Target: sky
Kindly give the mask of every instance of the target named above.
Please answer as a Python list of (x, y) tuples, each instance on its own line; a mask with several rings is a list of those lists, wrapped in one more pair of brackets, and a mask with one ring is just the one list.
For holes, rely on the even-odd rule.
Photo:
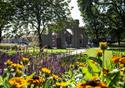
[(74, 19), (79, 19), (80, 25), (78, 26), (84, 26), (84, 23), (81, 16), (80, 17), (80, 12), (78, 7), (77, 0), (71, 0), (71, 4), (70, 2), (69, 6), (74, 8), (71, 10), (71, 15), (73, 18)]

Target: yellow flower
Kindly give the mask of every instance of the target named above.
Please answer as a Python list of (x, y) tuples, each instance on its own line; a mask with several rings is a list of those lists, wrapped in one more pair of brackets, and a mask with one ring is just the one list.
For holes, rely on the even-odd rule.
[(109, 71), (108, 69), (103, 68), (103, 73), (104, 75), (108, 75)]
[(86, 88), (86, 85), (84, 84), (79, 84), (75, 87), (78, 88)]
[(51, 72), (48, 68), (44, 67), (40, 70), (45, 73), (50, 74)]
[(85, 67), (86, 64), (80, 62), (76, 62), (77, 65), (81, 67)]
[(99, 43), (100, 49), (104, 50), (107, 49), (107, 42), (101, 42)]
[(41, 86), (39, 85), (45, 81), (45, 79), (44, 78), (37, 76), (33, 77), (33, 78), (28, 80), (29, 85), (30, 84), (34, 84), (36, 86)]
[(70, 85), (71, 81), (69, 80), (70, 81), (62, 82), (64, 81), (60, 82), (56, 82), (56, 85), (61, 87), (65, 87), (69, 85)]
[(97, 64), (97, 62), (93, 60), (90, 60), (91, 63), (96, 64)]
[(23, 73), (21, 70), (17, 69), (16, 70), (16, 76), (20, 77), (21, 75), (22, 77)]
[(100, 57), (104, 54), (103, 53), (102, 50), (99, 49), (95, 52), (97, 52), (97, 56)]
[(123, 67), (125, 67), (125, 64), (120, 64), (119, 66), (122, 68)]
[(124, 75), (125, 73), (125, 68), (124, 68), (120, 70), (120, 75)]
[(98, 77), (96, 76), (94, 76), (90, 79), (93, 80), (98, 80)]
[(19, 69), (23, 69), (24, 67), (24, 66), (20, 64), (16, 64), (17, 68)]
[(14, 63), (10, 60), (7, 60), (5, 63), (5, 65), (10, 66)]
[(79, 66), (81, 67), (85, 67), (86, 64), (82, 63), (80, 63)]
[(61, 83), (57, 82), (56, 85), (62, 87), (66, 86), (65, 82), (59, 82)]
[(77, 64), (81, 63), (77, 61), (78, 62), (74, 62)]
[(23, 65), (14, 63), (13, 62), (12, 67), (15, 69), (19, 69), (21, 70), (25, 67)]
[(28, 64), (29, 60), (28, 58), (22, 57), (22, 60), (23, 64)]
[(53, 79), (61, 79), (58, 75), (52, 74)]
[(26, 80), (23, 78), (18, 77), (14, 77), (9, 80), (10, 85), (14, 88), (25, 88), (25, 87), (27, 84)]

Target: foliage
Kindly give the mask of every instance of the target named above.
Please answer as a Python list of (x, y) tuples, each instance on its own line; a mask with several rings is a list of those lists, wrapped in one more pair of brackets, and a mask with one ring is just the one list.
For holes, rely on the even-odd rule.
[(8, 24), (10, 24), (8, 23), (12, 20), (12, 16), (13, 16), (15, 11), (13, 7), (8, 1), (4, 0), (0, 0), (0, 42), (1, 42), (3, 35), (2, 37), (2, 32), (4, 29), (4, 32), (6, 28), (10, 26), (11, 25), (6, 25)]
[(116, 40), (116, 38), (120, 45), (120, 41), (122, 37), (124, 29), (125, 24), (124, 20), (125, 16), (124, 13), (125, 15), (125, 2), (122, 0), (100, 0), (102, 1), (98, 0), (78, 0), (79, 5), (81, 13), (86, 24), (86, 31), (89, 35), (90, 33), (91, 38), (93, 39), (93, 37), (97, 41), (101, 38), (108, 38), (110, 35), (112, 39), (115, 40)]
[(99, 39), (104, 38), (107, 36), (107, 31), (105, 27), (106, 25), (102, 19), (103, 17), (101, 14), (100, 8), (101, 8), (99, 4), (97, 3), (100, 1), (95, 0), (97, 1), (89, 0), (78, 0), (78, 2), (82, 16), (83, 16), (83, 21), (84, 19), (86, 26), (85, 24), (86, 31), (90, 39), (91, 40), (95, 39), (98, 43)]
[[(17, 25), (21, 25), (18, 27), (24, 26), (25, 28), (29, 26), (30, 26), (31, 30), (32, 28), (33, 33), (38, 35), (39, 45), (39, 46), (41, 50), (43, 46), (42, 43), (42, 36), (43, 32), (47, 29), (50, 24), (61, 22), (67, 20), (67, 18), (69, 14), (68, 4), (69, 0), (65, 1), (66, 0), (34, 0), (36, 1), (32, 0), (17, 0), (19, 1), (15, 0), (10, 0), (11, 2), (15, 7), (17, 14), (16, 12), (15, 19), (16, 17), (15, 21), (17, 22)], [(29, 28), (28, 31), (31, 31)]]

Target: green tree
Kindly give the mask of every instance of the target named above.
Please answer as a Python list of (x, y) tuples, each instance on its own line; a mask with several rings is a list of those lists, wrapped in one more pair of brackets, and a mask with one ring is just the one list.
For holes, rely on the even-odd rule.
[(86, 31), (88, 35), (89, 36), (90, 36), (93, 41), (93, 39), (96, 40), (97, 44), (99, 41), (99, 39), (104, 38), (107, 36), (106, 33), (107, 32), (106, 27), (104, 24), (104, 21), (102, 19), (104, 18), (102, 14), (101, 16), (102, 12), (100, 9), (101, 8), (99, 2), (98, 4), (98, 0), (78, 0), (78, 4), (80, 8), (81, 14), (83, 17), (83, 19), (86, 25), (85, 26), (87, 30)]
[(91, 30), (87, 30), (91, 35), (93, 32), (93, 36), (95, 33), (96, 40), (98, 40), (98, 38), (102, 36), (103, 37), (108, 37), (109, 35), (113, 35), (113, 33), (116, 37), (119, 44), (120, 46), (120, 43), (121, 37), (125, 29), (125, 1), (123, 0), (78, 0), (79, 5), (81, 13), (86, 23), (86, 28)]
[(17, 12), (15, 18), (16, 16), (16, 20), (20, 20), (20, 24), (18, 25), (22, 25), (22, 24), (27, 26), (31, 25), (35, 33), (37, 33), (38, 37), (40, 50), (42, 51), (43, 44), (42, 43), (42, 35), (44, 31), (45, 30), (46, 30), (49, 25), (60, 21), (67, 20), (67, 18), (69, 15), (70, 14), (68, 6), (69, 0), (11, 0), (11, 3), (15, 6), (16, 12)]
[(14, 16), (14, 11), (13, 7), (9, 2), (4, 0), (0, 0), (0, 43), (2, 40), (2, 32), (5, 28), (5, 26), (6, 28), (8, 23), (9, 25), (9, 23), (12, 19), (13, 14)]
[(122, 35), (125, 31), (125, 1), (123, 0), (112, 0), (106, 5), (109, 7), (107, 11), (106, 16), (109, 21), (108, 23), (109, 23), (112, 30), (111, 29), (111, 34), (112, 34), (116, 35), (114, 37), (116, 36), (118, 43), (120, 46), (120, 42), (122, 37), (121, 38)]

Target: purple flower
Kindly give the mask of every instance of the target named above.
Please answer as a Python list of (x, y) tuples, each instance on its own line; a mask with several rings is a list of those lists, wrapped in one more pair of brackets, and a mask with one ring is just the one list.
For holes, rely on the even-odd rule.
[(60, 69), (60, 73), (64, 73), (65, 71), (65, 69), (61, 67)]

